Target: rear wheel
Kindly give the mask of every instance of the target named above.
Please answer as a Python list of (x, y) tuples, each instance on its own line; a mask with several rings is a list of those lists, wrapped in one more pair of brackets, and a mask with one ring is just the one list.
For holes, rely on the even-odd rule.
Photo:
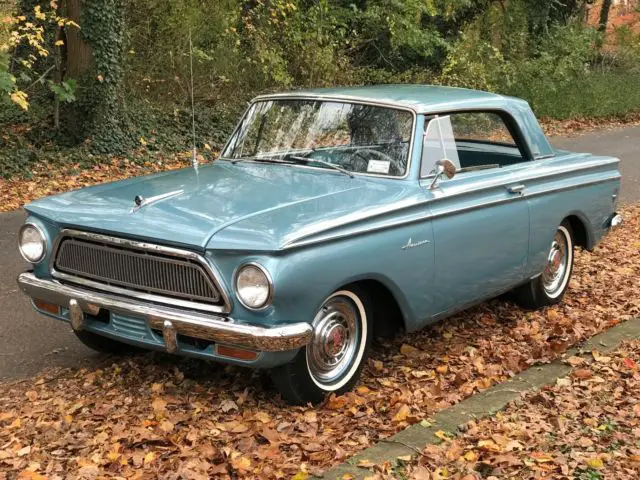
[(131, 345), (117, 341), (107, 337), (103, 336), (84, 330), (73, 330), (74, 333), (79, 340), (86, 346), (98, 352), (122, 355), (129, 354), (136, 354), (143, 350)]
[(285, 400), (294, 404), (319, 403), (330, 393), (340, 394), (350, 390), (358, 380), (366, 359), (372, 336), (372, 320), (371, 303), (365, 291), (355, 285), (335, 292), (327, 298), (313, 320), (313, 335), (309, 344), (301, 350), (290, 363), (271, 369), (271, 377)]
[(565, 220), (558, 228), (555, 236), (551, 244), (544, 270), (540, 275), (519, 287), (514, 291), (517, 302), (525, 308), (535, 309), (559, 303), (566, 292), (573, 269), (574, 253), (574, 246), (573, 233), (569, 222)]

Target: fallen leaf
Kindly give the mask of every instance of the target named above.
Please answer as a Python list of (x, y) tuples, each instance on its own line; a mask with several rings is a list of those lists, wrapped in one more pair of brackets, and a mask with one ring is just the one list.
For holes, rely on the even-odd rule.
[(532, 458), (538, 463), (554, 462), (554, 458), (550, 455), (546, 453), (542, 452), (533, 452), (528, 455)]
[(245, 456), (240, 456), (235, 458), (231, 461), (233, 468), (237, 469), (238, 470), (248, 471), (251, 467), (251, 463), (250, 459)]
[(592, 377), (593, 376), (592, 372), (588, 369), (575, 369), (571, 374), (572, 377), (580, 379), (588, 379)]
[(227, 413), (233, 410), (239, 411), (238, 410), (238, 405), (232, 400), (228, 399), (224, 401), (220, 404), (220, 406), (221, 410), (225, 413)]
[(596, 350), (592, 350), (592, 355), (595, 361), (601, 363), (608, 363), (611, 361), (611, 357), (602, 355)]
[(463, 456), (466, 461), (471, 462), (475, 462), (478, 458), (477, 454), (474, 451), (470, 450), (469, 450)]
[(154, 452), (152, 450), (144, 455), (144, 465), (146, 466), (150, 464), (154, 461), (156, 457)]
[(264, 424), (266, 424), (270, 422), (271, 421), (271, 417), (265, 412), (261, 411), (254, 413), (254, 418)]
[(166, 408), (167, 402), (163, 399), (160, 397), (156, 397), (152, 402), (152, 406), (153, 410), (157, 413), (159, 413), (163, 412)]
[(400, 348), (400, 353), (401, 353), (406, 356), (413, 357), (417, 356), (420, 354), (420, 350), (415, 347), (412, 346), (407, 344), (402, 344)]
[(20, 449), (17, 451), (17, 455), (20, 457), (30, 454), (31, 450), (31, 446), (30, 445)]
[(170, 433), (174, 430), (175, 426), (172, 422), (165, 420), (164, 420), (160, 423), (159, 427), (162, 431), (166, 433)]
[(410, 409), (408, 405), (404, 404), (398, 409), (398, 410), (392, 419), (395, 422), (402, 422), (406, 420), (410, 412)]
[(587, 465), (592, 468), (595, 469), (602, 469), (604, 466), (603, 460), (598, 457), (594, 457), (587, 460)]
[(573, 367), (576, 367), (583, 364), (586, 361), (581, 357), (576, 356), (572, 356), (566, 359), (567, 363)]
[(480, 440), (477, 444), (478, 448), (492, 452), (500, 452), (502, 451), (501, 447), (492, 440), (490, 439), (486, 439), (482, 440)]

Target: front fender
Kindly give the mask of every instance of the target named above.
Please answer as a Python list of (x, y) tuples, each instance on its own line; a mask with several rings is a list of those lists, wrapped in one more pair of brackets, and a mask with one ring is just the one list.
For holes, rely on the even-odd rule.
[[(270, 259), (262, 259), (271, 266), (275, 290), (273, 306), (269, 313), (271, 321), (312, 320), (325, 299), (342, 286), (361, 280), (376, 280), (389, 289), (399, 304), (407, 330), (415, 330), (431, 304), (434, 249), (431, 225), (427, 220), (378, 231), (341, 238), (285, 251)], [(415, 248), (403, 248), (409, 239), (420, 240), (421, 244)]]

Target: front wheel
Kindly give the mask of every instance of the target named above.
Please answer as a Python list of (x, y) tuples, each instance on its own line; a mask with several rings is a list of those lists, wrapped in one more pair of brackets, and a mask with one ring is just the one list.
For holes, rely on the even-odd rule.
[(313, 335), (308, 345), (300, 350), (291, 362), (271, 370), (271, 377), (285, 400), (293, 404), (320, 403), (330, 393), (340, 394), (352, 389), (358, 380), (366, 359), (371, 342), (373, 321), (370, 301), (367, 292), (355, 285), (335, 292), (327, 298), (313, 320)]
[(559, 303), (567, 289), (573, 268), (574, 256), (574, 246), (573, 233), (569, 222), (565, 220), (558, 228), (551, 244), (543, 272), (538, 276), (515, 290), (515, 296), (518, 303), (525, 308), (534, 309)]

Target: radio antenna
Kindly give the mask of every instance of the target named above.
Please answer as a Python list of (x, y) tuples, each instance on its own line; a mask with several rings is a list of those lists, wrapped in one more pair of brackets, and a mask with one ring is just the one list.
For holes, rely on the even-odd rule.
[(191, 34), (191, 27), (189, 30), (189, 45), (190, 67), (190, 91), (191, 103), (192, 125), (192, 139), (193, 143), (192, 156), (191, 160), (192, 166), (197, 174), (198, 168), (197, 150), (196, 143), (195, 116), (194, 88), (193, 60), (192, 33)]

